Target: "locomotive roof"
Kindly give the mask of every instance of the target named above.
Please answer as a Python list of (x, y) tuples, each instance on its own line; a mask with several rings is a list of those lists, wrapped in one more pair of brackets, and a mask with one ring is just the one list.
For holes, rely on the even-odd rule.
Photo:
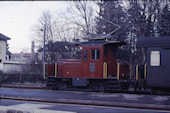
[(154, 37), (150, 38), (152, 37), (139, 38), (137, 41), (137, 47), (165, 47), (170, 46), (170, 36), (165, 36), (167, 37)]
[(90, 42), (85, 42), (75, 43), (75, 45), (84, 46), (89, 46), (87, 45), (94, 46), (99, 46), (102, 45), (100, 46), (105, 45), (110, 45), (117, 46), (121, 46), (126, 44), (126, 42), (120, 41), (88, 41)]

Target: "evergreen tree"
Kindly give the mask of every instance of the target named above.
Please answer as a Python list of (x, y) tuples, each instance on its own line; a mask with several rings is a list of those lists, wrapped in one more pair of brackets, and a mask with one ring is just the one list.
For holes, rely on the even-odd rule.
[[(124, 7), (122, 6), (123, 2), (124, 1), (117, 0), (113, 0), (115, 1), (106, 1), (98, 2), (98, 5), (100, 10), (98, 14), (99, 14), (99, 16), (96, 20), (96, 33), (99, 34), (108, 34), (112, 33), (110, 39), (111, 40), (115, 40), (115, 39), (119, 41), (126, 41), (128, 33), (128, 29), (129, 27), (127, 25), (128, 22), (126, 21), (128, 20), (126, 11)], [(124, 48), (119, 49), (118, 55), (118, 59), (122, 61), (127, 62), (129, 61), (129, 55), (127, 54), (128, 52), (128, 47), (124, 47)], [(110, 24), (113, 23), (117, 25)]]
[(146, 25), (144, 24), (145, 22), (145, 15), (141, 13), (141, 10), (142, 8), (140, 4), (137, 0), (132, 0), (134, 1), (130, 1), (129, 4), (128, 10), (127, 10), (129, 22), (128, 24), (130, 29), (129, 31), (128, 40), (127, 40), (129, 44), (130, 58), (130, 63), (134, 63), (136, 58), (139, 59), (137, 53), (138, 55), (136, 45), (137, 38), (141, 37), (143, 34), (144, 29), (145, 31)]
[(161, 14), (158, 18), (158, 22), (157, 24), (158, 34), (161, 36), (170, 36), (170, 10), (168, 8), (168, 3), (167, 6), (166, 4), (161, 12)]
[[(127, 34), (126, 31), (125, 33), (126, 29), (127, 16), (123, 8), (120, 4), (121, 4), (121, 2), (117, 0), (113, 0), (115, 1), (106, 1), (98, 2), (98, 5), (100, 9), (99, 13), (99, 17), (96, 20), (96, 33), (99, 34), (108, 34), (115, 30), (116, 28), (117, 30), (117, 26), (115, 26), (108, 22), (109, 21), (120, 26), (121, 28), (114, 33), (110, 35), (112, 35), (111, 39), (112, 37), (112, 39), (116, 38), (118, 40), (124, 41), (126, 38)], [(105, 21), (106, 20), (108, 21)]]
[(152, 37), (156, 36), (156, 28), (155, 24), (157, 17), (158, 14), (159, 16), (160, 5), (162, 1), (154, 1), (142, 0), (144, 1), (136, 0), (133, 0), (129, 1), (129, 3), (128, 14), (130, 30), (129, 32), (129, 36), (128, 40), (130, 44), (131, 54), (131, 61), (138, 61), (135, 63), (140, 62), (142, 62), (146, 59), (142, 59), (144, 58), (144, 53), (145, 53), (143, 49), (139, 49), (137, 50), (136, 46), (136, 42), (138, 38), (145, 37)]

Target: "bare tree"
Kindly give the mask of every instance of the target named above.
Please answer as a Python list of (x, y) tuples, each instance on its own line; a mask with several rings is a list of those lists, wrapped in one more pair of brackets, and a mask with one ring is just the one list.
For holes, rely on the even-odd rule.
[[(36, 42), (40, 42), (39, 44), (41, 48), (43, 44), (43, 38), (45, 34), (45, 41), (46, 43), (44, 44), (49, 44), (50, 50), (48, 47), (48, 52), (46, 52), (46, 57), (45, 61), (52, 62), (50, 61), (54, 61), (54, 45), (53, 45), (56, 40), (57, 40), (55, 27), (56, 25), (55, 26), (56, 22), (56, 18), (55, 18), (52, 13), (48, 12), (43, 12), (42, 15), (39, 20), (39, 23), (36, 25), (35, 32), (37, 36), (36, 38)], [(47, 49), (46, 47), (45, 49)]]
[(69, 29), (74, 29), (74, 35), (80, 38), (85, 39), (89, 38), (89, 35), (93, 33), (94, 33), (95, 29), (94, 31), (95, 26), (94, 28), (95, 20), (94, 22), (95, 16), (96, 11), (95, 13), (97, 7), (95, 2), (93, 1), (72, 1), (74, 2), (69, 2), (67, 3), (71, 6), (68, 9), (69, 14), (65, 15), (63, 15), (63, 17), (67, 23), (71, 25), (71, 28)]
[[(34, 39), (35, 41), (38, 45), (38, 49), (41, 54), (42, 50), (43, 44), (44, 33), (45, 35), (45, 62), (50, 62), (52, 63), (57, 61), (57, 59), (62, 58), (68, 58), (69, 55), (66, 55), (67, 52), (72, 50), (73, 49), (69, 48), (70, 46), (66, 48), (65, 46), (67, 46), (67, 43), (64, 42), (70, 42), (78, 32), (76, 30), (69, 28), (71, 27), (66, 21), (62, 21), (55, 17), (57, 15), (55, 15), (50, 12), (44, 12), (40, 18), (38, 22), (34, 27), (33, 31), (34, 33)], [(72, 57), (71, 55), (70, 57)]]
[[(55, 29), (56, 19), (52, 13), (50, 12), (43, 12), (37, 24), (33, 26), (35, 27), (33, 28), (34, 34), (34, 39), (36, 42), (37, 43), (42, 46), (43, 45), (43, 41), (44, 31), (46, 36), (45, 40), (46, 38), (45, 42), (47, 43), (50, 42), (54, 42), (57, 38), (55, 36), (55, 32), (56, 34)], [(45, 26), (45, 30), (44, 28)]]

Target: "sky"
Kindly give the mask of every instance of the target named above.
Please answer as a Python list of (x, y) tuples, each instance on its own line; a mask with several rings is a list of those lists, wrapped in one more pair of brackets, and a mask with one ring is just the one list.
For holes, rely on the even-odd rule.
[(43, 11), (50, 11), (55, 13), (59, 16), (61, 16), (59, 15), (67, 10), (67, 5), (68, 5), (66, 1), (0, 1), (0, 32), (10, 38), (12, 39), (10, 40), (8, 40), (9, 48), (10, 52), (15, 53), (20, 53), (21, 51), (26, 52), (31, 52), (31, 43), (32, 39), (30, 34), (31, 34), (33, 26), (37, 23)]

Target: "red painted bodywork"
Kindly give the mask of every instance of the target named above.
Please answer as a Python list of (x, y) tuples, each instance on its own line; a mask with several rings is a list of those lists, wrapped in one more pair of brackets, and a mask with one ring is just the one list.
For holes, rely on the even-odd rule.
[[(82, 59), (79, 60), (75, 59), (62, 59), (58, 60), (57, 65), (57, 77), (68, 78), (87, 78), (98, 79), (102, 79), (103, 77), (103, 65), (106, 61), (107, 65), (107, 77), (116, 77), (117, 75), (117, 56), (116, 58), (117, 50), (118, 46), (124, 44), (119, 44), (122, 42), (115, 41), (113, 42), (98, 44), (88, 44), (82, 45)], [(100, 52), (100, 58), (98, 59), (92, 59), (92, 50), (99, 50)], [(87, 60), (84, 60), (84, 56), (83, 51), (86, 50), (87, 50)], [(104, 53), (105, 49), (103, 48), (107, 48), (108, 49), (108, 53), (107, 57)], [(121, 73), (124, 72), (123, 67), (124, 66), (120, 66), (121, 72)], [(114, 49), (115, 54), (113, 57), (113, 47)], [(52, 68), (54, 67), (49, 67)]]
[(124, 79), (127, 78), (125, 79), (129, 78), (129, 65), (127, 64), (120, 64), (119, 71), (120, 71), (119, 74), (120, 79)]
[(57, 65), (58, 66), (57, 69), (57, 76), (60, 77), (71, 78), (76, 77), (80, 77), (81, 73), (81, 60), (73, 59), (59, 59)]
[[(82, 77), (85, 78), (102, 78), (103, 74), (103, 60), (102, 58), (103, 54), (102, 50), (102, 46), (83, 46), (82, 51), (85, 50), (87, 50), (87, 58), (86, 62), (85, 60), (83, 60), (84, 58), (82, 53), (82, 69), (81, 67), (82, 71)], [(100, 59), (92, 60), (92, 56), (91, 51), (94, 50), (96, 49), (100, 51)], [(95, 64), (95, 70), (94, 72), (90, 72), (90, 63), (93, 64), (91, 63)]]
[(55, 66), (54, 64), (48, 64), (47, 70), (47, 74), (50, 76), (53, 76), (54, 74), (55, 68), (54, 70)]

